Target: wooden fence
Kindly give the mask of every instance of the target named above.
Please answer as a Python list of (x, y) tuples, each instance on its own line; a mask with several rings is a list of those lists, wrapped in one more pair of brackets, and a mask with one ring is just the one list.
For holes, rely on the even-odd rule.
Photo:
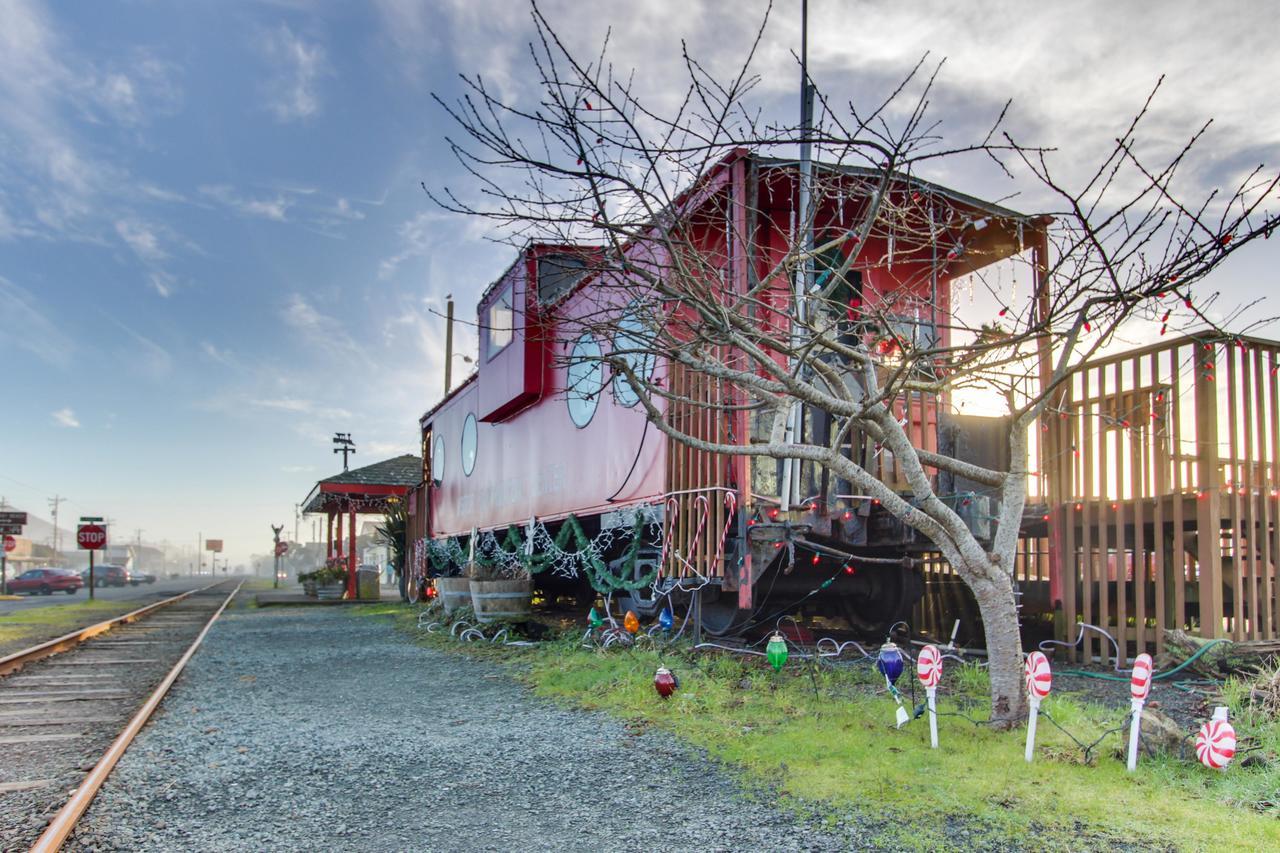
[[(1065, 639), (1075, 639), (1077, 621), (1101, 626), (1120, 640), (1119, 663), (1142, 650), (1160, 651), (1165, 628), (1184, 628), (1205, 636), (1240, 640), (1277, 637), (1276, 585), (1277, 449), (1280, 444), (1280, 396), (1277, 385), (1280, 344), (1256, 339), (1191, 336), (1086, 363), (1074, 373), (1062, 399), (1044, 423), (1042, 468), (1049, 505), (1049, 528), (1061, 576), (1051, 580), (1052, 596), (1061, 603)], [(1087, 631), (1084, 653), (1107, 661), (1116, 656), (1102, 637)]]

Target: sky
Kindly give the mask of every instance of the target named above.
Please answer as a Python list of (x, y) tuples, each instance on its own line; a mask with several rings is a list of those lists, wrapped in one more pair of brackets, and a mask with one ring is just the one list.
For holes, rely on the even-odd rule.
[[(445, 0), (41, 3), (36, 0), (0, 0), (0, 354), (5, 404), (0, 420), (0, 496), (44, 516), (48, 497), (65, 496), (64, 517), (105, 516), (130, 538), (194, 544), (199, 535), (224, 539), (232, 565), (266, 549), (272, 523), (293, 531), (294, 509), (317, 479), (341, 470), (329, 440), (335, 431), (351, 432), (357, 444), (356, 466), (417, 449), (417, 417), (440, 398), (444, 341), (438, 312), (451, 292), (465, 318), (482, 289), (512, 261), (513, 250), (488, 240), (485, 225), (434, 208), (420, 186), (469, 188), (447, 147), (450, 121), (430, 96), (456, 97), (459, 74), (482, 74), (512, 103), (533, 104), (537, 97), (528, 60), (529, 8), (519, 0)], [(1059, 148), (1063, 175), (1098, 159), (1162, 74), (1167, 78), (1141, 142), (1157, 151), (1180, 142), (1207, 118), (1215, 122), (1188, 180), (1214, 186), (1261, 162), (1280, 167), (1280, 55), (1265, 17), (1248, 4), (1211, 2), (1043, 4), (813, 1), (810, 9), (812, 74), (836, 100), (870, 103), (926, 53), (946, 62), (932, 103), (945, 135), (970, 136), (1012, 98), (1009, 125), (1028, 141)], [(616, 65), (633, 68), (656, 103), (670, 98), (681, 78), (680, 40), (714, 72), (730, 72), (747, 50), (764, 7), (760, 2), (552, 2), (540, 5), (569, 45), (592, 56), (609, 30)], [(790, 122), (797, 98), (798, 3), (778, 2), (762, 44), (753, 104)], [(1211, 281), (1225, 309), (1270, 292), (1280, 240), (1243, 251)], [(960, 163), (931, 176), (964, 191), (993, 196), (1008, 193), (982, 165)], [(1005, 202), (1026, 212), (1038, 199), (1024, 195)], [(459, 329), (462, 351), (474, 349), (474, 335)], [(1253, 316), (1280, 312), (1271, 302)]]

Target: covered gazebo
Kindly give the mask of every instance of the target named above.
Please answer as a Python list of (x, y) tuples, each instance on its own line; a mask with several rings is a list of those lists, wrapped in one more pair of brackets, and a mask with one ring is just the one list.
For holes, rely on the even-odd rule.
[[(404, 500), (409, 491), (420, 482), (422, 475), (422, 459), (410, 453), (358, 468), (349, 470), (318, 481), (303, 503), (303, 512), (327, 515), (327, 539), (326, 558), (345, 557), (348, 571), (347, 598), (356, 597), (356, 514), (385, 514), (394, 501)], [(347, 544), (344, 550), (344, 516)]]

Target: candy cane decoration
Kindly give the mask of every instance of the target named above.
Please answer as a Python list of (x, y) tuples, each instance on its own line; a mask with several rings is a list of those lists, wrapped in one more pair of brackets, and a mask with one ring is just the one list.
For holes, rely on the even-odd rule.
[(1041, 700), (1049, 694), (1052, 682), (1051, 669), (1047, 658), (1041, 651), (1034, 651), (1028, 656), (1025, 666), (1025, 678), (1030, 706), (1025, 754), (1025, 760), (1030, 763), (1033, 759), (1037, 718)]
[(931, 748), (938, 749), (937, 715), (936, 710), (936, 689), (941, 677), (942, 665), (941, 653), (935, 645), (926, 645), (921, 649), (917, 662), (917, 674), (926, 691), (927, 703), (929, 714)]
[(1234, 757), (1236, 746), (1236, 737), (1234, 729), (1227, 719), (1227, 708), (1220, 706), (1215, 709), (1213, 718), (1202, 726), (1196, 738), (1196, 754), (1201, 763), (1212, 769), (1223, 770), (1228, 766)]
[(1127, 770), (1131, 772), (1136, 769), (1137, 754), (1143, 706), (1151, 688), (1153, 663), (1150, 654), (1142, 653), (1135, 658), (1131, 678), (1131, 699), (1132, 719), (1130, 727), (1127, 761)]
[(658, 564), (658, 578), (661, 578), (666, 562), (669, 546), (679, 513), (679, 504), (677, 498), (673, 496), (666, 501), (666, 509), (664, 521), (664, 532), (662, 548)]
[(728, 533), (733, 521), (733, 515), (736, 508), (736, 496), (734, 492), (726, 490), (725, 497), (726, 514), (725, 523), (720, 538), (718, 547), (712, 565), (716, 566), (720, 565), (724, 552)]
[[(688, 550), (689, 555), (696, 555), (700, 539), (709, 517), (709, 499), (704, 495), (699, 495), (694, 499), (695, 506), (701, 505), (702, 510), (694, 536)], [(682, 562), (696, 574), (699, 574), (687, 557), (682, 557)]]

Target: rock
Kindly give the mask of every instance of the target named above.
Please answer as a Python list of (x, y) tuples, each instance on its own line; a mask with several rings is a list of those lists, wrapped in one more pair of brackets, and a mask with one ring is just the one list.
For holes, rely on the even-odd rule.
[(1147, 707), (1143, 709), (1140, 727), (1140, 750), (1143, 755), (1150, 757), (1165, 755), (1181, 758), (1188, 758), (1191, 754), (1191, 743), (1186, 734), (1174, 720), (1156, 708)]

